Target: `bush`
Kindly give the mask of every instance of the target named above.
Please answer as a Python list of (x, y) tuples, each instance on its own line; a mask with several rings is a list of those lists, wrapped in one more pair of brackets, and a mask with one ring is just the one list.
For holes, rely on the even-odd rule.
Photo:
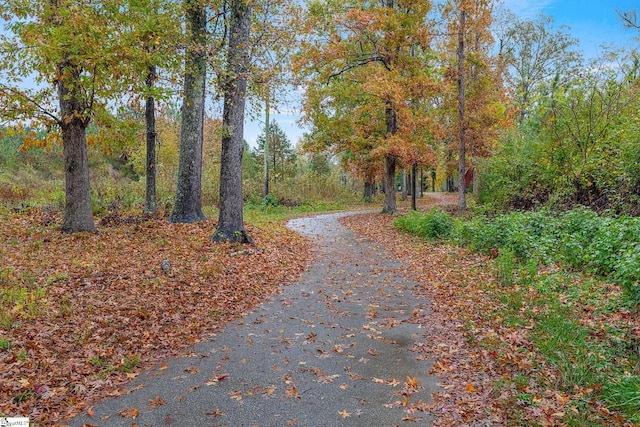
[(428, 240), (436, 240), (448, 238), (451, 234), (454, 224), (452, 219), (447, 213), (437, 209), (433, 209), (426, 214), (417, 213), (413, 212), (398, 218), (394, 221), (394, 225), (399, 229), (419, 236)]
[(588, 273), (605, 277), (622, 286), (633, 301), (640, 304), (640, 218), (618, 218), (602, 216), (586, 208), (577, 208), (556, 217), (546, 212), (514, 212), (491, 219), (481, 216), (456, 224), (452, 237), (458, 243), (487, 255), (498, 250), (500, 254), (512, 255), (520, 262), (535, 259), (545, 263), (558, 263), (573, 269), (580, 269)]
[(266, 209), (270, 207), (275, 207), (279, 205), (278, 200), (273, 194), (267, 194), (263, 199), (261, 205), (261, 209)]
[(577, 208), (557, 217), (545, 211), (533, 212), (514, 212), (493, 218), (477, 216), (468, 220), (458, 219), (454, 222), (445, 212), (435, 209), (426, 214), (411, 213), (398, 218), (394, 223), (396, 228), (430, 240), (449, 239), (483, 254), (496, 256), (497, 276), (503, 284), (513, 284), (515, 272), (525, 280), (532, 280), (539, 262), (546, 264), (555, 263), (603, 277), (622, 286), (633, 303), (640, 304), (640, 218), (602, 216), (586, 208)]

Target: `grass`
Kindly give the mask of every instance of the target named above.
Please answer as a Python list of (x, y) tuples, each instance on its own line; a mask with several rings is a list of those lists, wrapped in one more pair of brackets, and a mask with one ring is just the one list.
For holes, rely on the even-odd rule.
[(46, 311), (46, 289), (36, 285), (37, 277), (29, 271), (25, 271), (20, 274), (16, 272), (14, 268), (10, 267), (0, 268), (0, 323), (3, 327), (8, 328), (15, 322), (21, 318), (30, 319), (37, 317), (41, 312)]
[[(525, 416), (524, 408), (533, 408), (550, 393), (563, 402), (562, 423), (568, 426), (634, 425), (640, 422), (640, 341), (637, 329), (639, 305), (633, 285), (637, 286), (638, 267), (629, 260), (639, 258), (633, 250), (638, 248), (638, 220), (628, 218), (603, 218), (589, 212), (579, 210), (559, 216), (552, 216), (542, 213), (516, 213), (496, 218), (475, 217), (468, 220), (456, 219), (449, 239), (494, 257), (490, 266), (498, 284), (484, 291), (493, 302), (485, 317), (514, 333), (530, 345), (531, 362), (512, 371), (496, 385), (497, 390), (514, 390), (513, 400), (509, 409), (513, 421)], [(510, 363), (514, 348), (495, 338), (490, 341), (469, 338), (469, 343), (495, 353), (498, 360)], [(396, 221), (396, 227), (431, 240), (429, 232), (425, 232), (426, 217), (413, 214)]]

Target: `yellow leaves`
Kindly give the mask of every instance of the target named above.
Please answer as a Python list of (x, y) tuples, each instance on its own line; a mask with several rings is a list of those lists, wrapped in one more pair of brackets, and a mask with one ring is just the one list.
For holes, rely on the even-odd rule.
[(467, 383), (464, 391), (468, 393), (475, 393), (479, 391), (475, 386), (473, 383)]
[(414, 390), (418, 388), (420, 384), (416, 377), (409, 377), (407, 374), (406, 379), (406, 380), (408, 388), (413, 389), (415, 389)]

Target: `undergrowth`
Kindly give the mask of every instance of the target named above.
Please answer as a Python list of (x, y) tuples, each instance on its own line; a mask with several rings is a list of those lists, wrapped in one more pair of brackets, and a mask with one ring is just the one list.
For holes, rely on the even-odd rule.
[[(442, 211), (432, 210), (426, 214), (412, 213), (395, 220), (396, 228), (431, 240), (443, 238), (494, 258), (492, 265), (499, 286), (490, 292), (495, 303), (496, 311), (488, 314), (504, 325), (519, 328), (531, 343), (537, 362), (531, 368), (516, 372), (499, 386), (524, 390), (517, 401), (512, 402), (514, 414), (523, 405), (534, 405), (529, 392), (520, 383), (522, 378), (529, 378), (556, 392), (559, 399), (567, 399), (563, 422), (568, 426), (609, 425), (611, 413), (619, 413), (630, 425), (640, 423), (640, 340), (635, 320), (640, 300), (640, 218), (602, 216), (581, 207), (558, 215), (547, 212), (515, 212), (493, 218), (477, 216), (470, 219), (452, 218)], [(551, 367), (544, 376), (541, 363)]]

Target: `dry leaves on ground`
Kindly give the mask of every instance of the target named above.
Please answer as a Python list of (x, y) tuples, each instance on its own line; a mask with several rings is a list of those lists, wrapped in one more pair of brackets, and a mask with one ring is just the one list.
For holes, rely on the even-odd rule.
[(0, 331), (0, 412), (10, 416), (29, 416), (33, 422), (50, 425), (74, 415), (98, 399), (122, 393), (122, 386), (141, 370), (195, 343), (230, 319), (242, 315), (284, 285), (294, 283), (308, 264), (311, 250), (306, 240), (281, 226), (246, 228), (260, 249), (241, 252), (243, 248), (232, 244), (214, 244), (209, 241), (216, 224), (212, 220), (193, 224), (171, 224), (161, 217), (109, 215), (97, 233), (61, 234), (56, 227), (60, 220), (56, 214), (33, 209), (27, 212), (13, 213), (2, 218), (0, 257), (0, 281), (3, 291), (25, 289), (27, 293), (2, 303)]
[[(392, 224), (394, 217), (380, 214), (366, 214), (342, 218), (342, 222), (356, 233), (378, 243), (410, 267), (403, 273), (421, 285), (415, 293), (424, 300), (428, 315), (414, 316), (413, 321), (423, 324), (425, 332), (423, 340), (414, 346), (419, 358), (434, 360), (433, 373), (441, 378), (441, 391), (434, 394), (429, 407), (435, 426), (533, 425), (548, 426), (564, 426), (563, 418), (568, 411), (575, 410), (568, 403), (579, 400), (588, 390), (560, 390), (553, 379), (558, 377), (558, 371), (538, 354), (527, 338), (532, 325), (516, 326), (507, 324), (499, 317), (500, 307), (494, 296), (499, 286), (487, 258), (453, 246), (433, 244), (395, 230)], [(605, 425), (629, 425), (603, 406), (599, 412)], [(598, 318), (586, 311), (580, 314), (581, 322), (607, 322), (601, 317), (612, 314), (600, 314)], [(524, 297), (535, 300), (536, 296), (533, 291)], [(521, 378), (523, 382), (519, 385), (515, 378)], [(532, 401), (521, 400), (524, 395)], [(508, 387), (500, 386), (507, 380)]]

